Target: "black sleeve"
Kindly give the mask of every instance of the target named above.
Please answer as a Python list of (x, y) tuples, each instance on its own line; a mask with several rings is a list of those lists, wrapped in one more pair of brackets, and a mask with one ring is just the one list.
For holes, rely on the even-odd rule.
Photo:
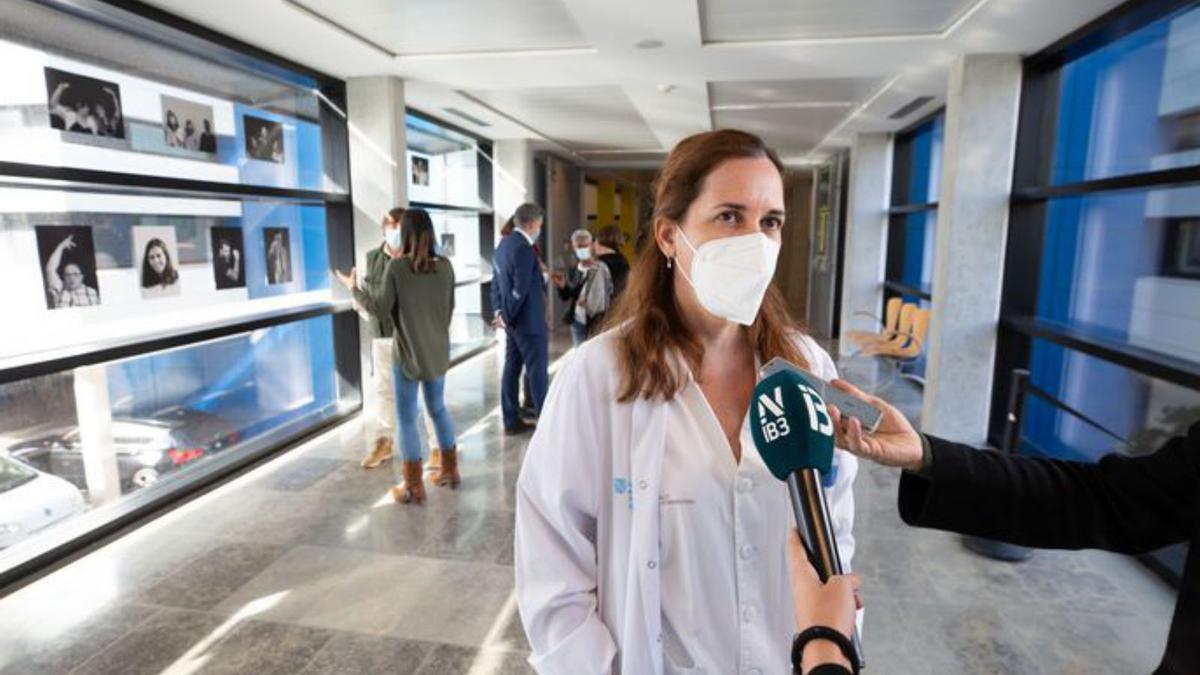
[(1014, 456), (978, 450), (929, 436), (933, 462), (929, 478), (906, 472), (902, 475), (899, 492), (899, 512), (905, 523), (995, 539), (1032, 547), (1069, 549), (1096, 548), (1125, 553), (1140, 553), (1189, 539), (1200, 514), (1200, 423), (1196, 423), (1185, 436), (1173, 438), (1154, 454), (1134, 458), (1111, 454), (1094, 464)]

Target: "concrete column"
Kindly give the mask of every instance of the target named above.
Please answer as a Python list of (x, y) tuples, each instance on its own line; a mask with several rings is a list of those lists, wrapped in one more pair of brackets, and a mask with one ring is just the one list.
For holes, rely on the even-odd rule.
[(493, 174), (495, 219), (497, 229), (501, 228), (506, 221), (520, 204), (533, 199), (534, 175), (533, 149), (528, 139), (499, 139), (493, 144)]
[[(840, 310), (840, 334), (844, 335), (853, 330), (871, 331), (879, 329), (878, 321), (859, 312), (878, 315), (882, 308), (888, 222), (887, 212), (892, 178), (892, 140), (889, 133), (867, 133), (855, 135), (850, 154), (850, 170), (842, 277), (842, 300)], [(854, 346), (839, 337), (838, 353), (846, 357), (854, 350)]]
[(948, 89), (932, 292), (933, 312), (928, 341), (927, 383), (923, 407), (923, 430), (966, 443), (983, 444), (986, 439), (993, 384), (993, 373), (997, 332), (1022, 70), (1019, 55), (967, 55), (959, 58), (951, 70)]
[(381, 244), (380, 219), (389, 208), (407, 205), (407, 187), (408, 171), (406, 149), (404, 84), (402, 80), (389, 76), (358, 77), (347, 80), (347, 103), (349, 120), (351, 181), (353, 194), (356, 255), (361, 270), (367, 252)]
[[(404, 82), (392, 76), (349, 78), (347, 82), (347, 100), (350, 154), (350, 177), (353, 194), (355, 255), (360, 280), (365, 269), (367, 252), (382, 245), (381, 219), (385, 212), (394, 207), (407, 205), (408, 166), (406, 146)], [(365, 419), (374, 420), (380, 400), (371, 361), (371, 334), (364, 322), (361, 332), (360, 354), (363, 361), (363, 387)], [(374, 441), (374, 432), (370, 428), (365, 436), (368, 445)]]
[(74, 390), (85, 481), (88, 491), (88, 501), (94, 507), (114, 502), (121, 497), (121, 488), (112, 430), (112, 411), (108, 388), (107, 365), (94, 365), (74, 369)]

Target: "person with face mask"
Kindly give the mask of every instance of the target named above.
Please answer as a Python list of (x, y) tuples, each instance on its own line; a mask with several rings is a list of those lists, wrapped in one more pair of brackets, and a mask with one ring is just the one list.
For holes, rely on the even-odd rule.
[[(832, 358), (790, 320), (781, 295), (771, 284), (779, 251), (785, 204), (781, 163), (756, 135), (723, 129), (683, 139), (669, 154), (658, 178), (652, 238), (633, 268), (608, 330), (583, 344), (558, 372), (523, 463), (516, 490), (515, 562), (518, 605), (537, 672), (582, 674), (791, 673), (791, 647), (802, 617), (821, 616), (795, 610), (788, 554), (792, 525), (786, 485), (771, 474), (751, 439), (748, 412), (760, 365), (780, 356), (828, 380), (837, 376)], [(838, 449), (827, 498), (841, 558), (848, 570), (854, 551), (852, 485), (857, 469), (856, 458)]]
[[(368, 321), (371, 338), (371, 366), (374, 377), (375, 411), (373, 422), (373, 433), (368, 433), (370, 445), (360, 465), (368, 469), (376, 468), (394, 456), (397, 427), (397, 411), (393, 382), (393, 340), (395, 327), (390, 313), (377, 306), (382, 297), (388, 263), (402, 255), (402, 239), (401, 220), (405, 209), (398, 207), (388, 211), (381, 221), (383, 243), (367, 252), (366, 271), (361, 284), (357, 282), (355, 268), (344, 274), (334, 269), (335, 277), (352, 292), (361, 316)], [(429, 469), (440, 467), (440, 449), (436, 447), (436, 435), (431, 429), (430, 421), (425, 415), (425, 422), (431, 446)]]
[(593, 237), (587, 229), (581, 229), (574, 232), (571, 239), (573, 254), (578, 261), (577, 265), (564, 272), (556, 271), (552, 276), (560, 297), (568, 305), (562, 322), (571, 327), (573, 343), (576, 347), (595, 334), (602, 325), (613, 295), (613, 278), (608, 266), (594, 255)]

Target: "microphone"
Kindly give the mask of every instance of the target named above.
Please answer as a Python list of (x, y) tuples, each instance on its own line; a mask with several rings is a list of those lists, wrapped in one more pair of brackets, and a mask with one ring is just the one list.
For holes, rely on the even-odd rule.
[[(786, 482), (796, 522), (809, 559), (822, 582), (843, 572), (824, 490), (819, 473), (829, 475), (833, 467), (834, 436), (832, 420), (823, 397), (794, 372), (782, 369), (759, 381), (754, 390), (751, 406), (751, 429), (756, 448), (773, 475)], [(860, 670), (866, 665), (857, 629), (851, 637), (853, 650), (852, 659)]]

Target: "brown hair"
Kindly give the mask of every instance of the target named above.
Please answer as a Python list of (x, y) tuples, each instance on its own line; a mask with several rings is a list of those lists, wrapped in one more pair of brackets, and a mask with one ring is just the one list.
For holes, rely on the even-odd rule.
[(402, 219), (403, 215), (406, 210), (404, 207), (396, 207), (391, 209), (387, 212), (387, 216), (395, 222), (400, 223)]
[(596, 240), (604, 246), (615, 250), (619, 249), (621, 245), (622, 233), (619, 227), (614, 224), (609, 224), (599, 229), (596, 236)]
[(435, 271), (437, 259), (434, 238), (434, 228), (430, 217), (426, 211), (418, 208), (405, 210), (400, 221), (403, 235), (402, 256), (409, 259), (416, 273), (431, 273)]
[[(704, 356), (704, 348), (684, 323), (674, 291), (674, 274), (663, 251), (656, 245), (652, 234), (631, 271), (627, 287), (610, 319), (610, 325), (619, 327), (618, 359), (621, 376), (618, 401), (628, 402), (638, 398), (671, 400), (682, 388), (687, 378), (677, 357), (682, 357), (694, 372), (699, 372)], [(663, 220), (680, 224), (691, 204), (700, 194), (705, 178), (725, 161), (738, 158), (768, 158), (783, 175), (783, 164), (758, 136), (735, 130), (720, 130), (693, 135), (677, 144), (666, 160), (656, 182), (654, 229)], [(796, 340), (801, 331), (790, 316), (780, 292), (772, 284), (748, 333), (756, 353), (764, 361), (780, 356), (805, 368), (809, 365)]]
[(514, 218), (510, 216), (506, 221), (502, 227), (500, 231), (501, 237), (506, 236), (511, 233), (515, 227), (515, 223)]

